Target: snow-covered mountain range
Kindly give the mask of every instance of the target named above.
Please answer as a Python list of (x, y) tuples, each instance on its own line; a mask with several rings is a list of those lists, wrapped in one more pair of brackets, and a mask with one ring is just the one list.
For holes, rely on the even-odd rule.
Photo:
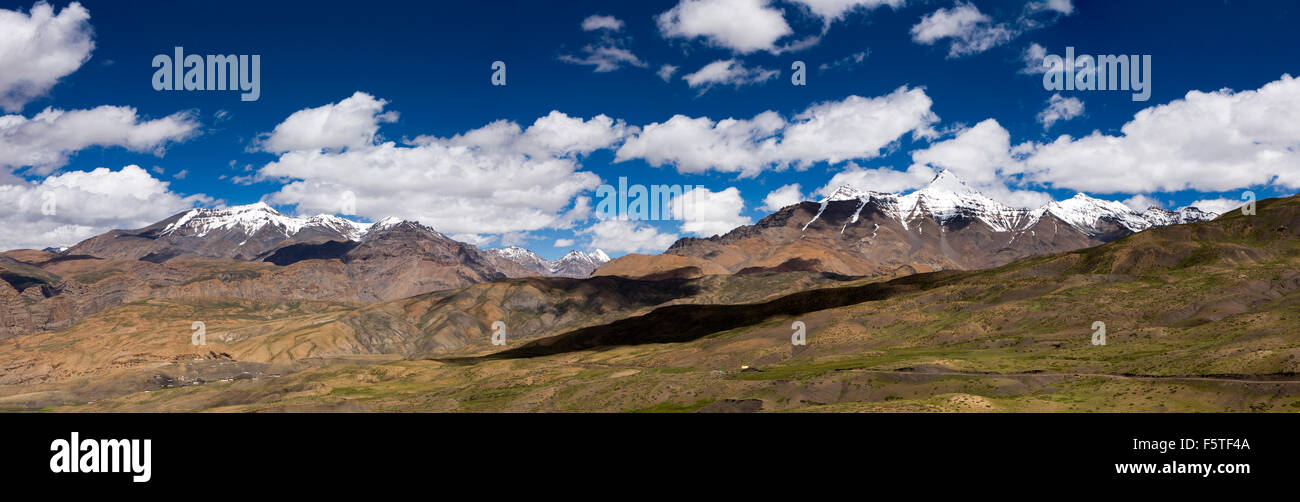
[(220, 233), (232, 232), (252, 236), (267, 232), (290, 238), (305, 230), (315, 230), (330, 234), (334, 234), (352, 241), (359, 240), (373, 224), (356, 222), (343, 218), (325, 214), (308, 217), (293, 217), (282, 214), (263, 202), (253, 204), (214, 209), (198, 208), (182, 213), (178, 219), (167, 224), (158, 235), (181, 235), (205, 237), (215, 232)]
[(1079, 194), (1065, 201), (1054, 201), (1035, 208), (1014, 207), (986, 195), (946, 170), (935, 176), (928, 185), (906, 194), (871, 191), (843, 185), (818, 202), (806, 201), (786, 206), (757, 222), (708, 238), (683, 237), (658, 257), (619, 258), (601, 267), (597, 275), (655, 276), (690, 269), (702, 274), (783, 272), (797, 270), (830, 272), (851, 276), (874, 275), (888, 276), (932, 270), (989, 268), (1029, 256), (1071, 251), (1103, 244), (1152, 227), (1210, 220), (1218, 215), (1189, 207), (1175, 212), (1154, 207), (1138, 212), (1123, 204)]
[[(137, 259), (160, 262), (184, 255), (266, 261), (287, 264), (304, 259), (351, 258), (364, 251), (367, 242), (404, 250), (411, 241), (425, 241), (408, 250), (418, 254), (436, 248), (452, 252), (458, 248), (472, 248), (417, 222), (390, 217), (371, 223), (363, 223), (331, 215), (296, 217), (286, 215), (262, 202), (252, 204), (219, 208), (201, 208), (191, 209), (139, 230), (125, 231), (117, 230), (83, 241), (65, 252), (117, 259)], [(575, 250), (556, 260), (546, 260), (523, 248), (513, 247), (502, 249), (465, 251), (466, 255), (455, 259), (464, 263), (491, 262), (507, 277), (537, 276), (586, 277), (597, 267), (611, 259), (599, 249), (590, 254)]]
[(516, 264), (531, 272), (541, 275), (549, 276), (583, 278), (587, 277), (598, 267), (611, 259), (603, 250), (597, 249), (591, 253), (587, 253), (577, 250), (572, 250), (562, 257), (556, 260), (546, 260), (529, 250), (515, 246), (485, 250), (488, 254)]
[(980, 221), (996, 232), (1018, 232), (1032, 227), (1047, 214), (1055, 217), (1087, 235), (1096, 236), (1113, 231), (1114, 224), (1130, 232), (1137, 232), (1153, 227), (1215, 219), (1219, 215), (1190, 207), (1175, 211), (1152, 207), (1144, 211), (1137, 211), (1120, 202), (1098, 199), (1080, 193), (1065, 201), (1054, 201), (1036, 208), (1016, 208), (992, 199), (967, 184), (951, 172), (944, 169), (927, 186), (905, 195), (861, 190), (845, 185), (820, 201), (821, 210), (808, 224), (817, 220), (830, 202), (855, 200), (859, 201), (859, 210), (872, 203), (899, 222), (905, 229), (919, 218), (929, 218), (940, 224), (959, 218), (970, 218)]

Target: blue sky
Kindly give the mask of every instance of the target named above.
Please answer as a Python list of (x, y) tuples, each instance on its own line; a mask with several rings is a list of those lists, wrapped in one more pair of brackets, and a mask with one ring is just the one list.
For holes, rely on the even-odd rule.
[[(602, 247), (614, 254), (660, 251), (677, 236), (705, 235), (766, 216), (765, 197), (784, 187), (785, 200), (815, 200), (826, 185), (845, 182), (880, 191), (915, 190), (936, 169), (949, 168), (994, 197), (1023, 207), (1084, 192), (1097, 197), (1176, 209), (1199, 200), (1239, 200), (1244, 189), (1265, 197), (1295, 193), (1300, 185), (1299, 83), (1283, 76), (1300, 74), (1294, 35), (1298, 6), (1288, 2), (935, 1), (875, 0), (680, 0), (633, 2), (107, 2), (85, 0), (76, 5), (4, 2), (1, 22), (57, 32), (55, 47), (22, 42), (24, 50), (0, 59), (0, 75), (17, 67), (34, 74), (28, 82), (0, 76), (0, 93), (10, 124), (0, 124), (0, 209), (0, 248), (66, 245), (112, 227), (140, 226), (187, 207), (268, 201), (287, 214), (327, 213), (343, 190), (357, 197), (356, 219), (367, 221), (390, 215), (417, 220), (485, 248), (517, 243), (552, 259), (572, 248)], [(1151, 55), (1151, 99), (1138, 103), (1125, 91), (1048, 91), (1025, 59), (1035, 45), (1050, 53)], [(599, 183), (615, 184), (621, 175), (633, 183), (707, 186), (698, 226), (675, 221), (601, 222), (581, 210)], [(180, 45), (189, 54), (257, 54), (261, 57), (260, 100), (242, 103), (236, 91), (154, 91), (152, 59)], [(136, 116), (93, 121), (32, 125), (45, 108), (70, 112), (108, 106), (134, 109)], [(525, 130), (554, 110), (564, 114), (536, 131), (546, 142), (519, 131), (492, 129), (488, 139), (459, 136), (501, 120)], [(61, 212), (43, 215), (35, 201), (46, 191), (58, 191)], [(731, 117), (762, 131), (720, 135), (718, 122)], [(339, 123), (287, 119), (296, 112), (313, 109)], [(506, 86), (491, 85), (492, 61), (506, 62)], [(556, 144), (573, 127), (582, 127), (586, 144)], [(807, 86), (791, 85), (792, 63), (805, 63)], [(709, 65), (732, 68), (711, 85), (701, 83)], [(1047, 126), (1042, 118), (1055, 94), (1060, 118)], [(68, 138), (42, 146), (23, 139), (36, 134)], [(598, 68), (592, 54), (622, 54)], [(817, 132), (817, 139), (794, 138), (800, 128)], [(123, 168), (137, 164), (149, 179)], [(46, 8), (52, 22), (34, 22)], [(765, 151), (765, 141), (790, 148)], [(663, 127), (678, 114), (681, 128)]]

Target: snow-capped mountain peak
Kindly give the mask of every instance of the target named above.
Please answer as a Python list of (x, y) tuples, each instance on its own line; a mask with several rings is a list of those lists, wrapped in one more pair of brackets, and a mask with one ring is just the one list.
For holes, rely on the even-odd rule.
[(824, 203), (829, 201), (858, 200), (869, 195), (869, 193), (855, 188), (848, 185), (841, 185), (832, 193), (829, 196), (825, 197), (819, 202)]
[(931, 181), (927, 186), (918, 191), (933, 194), (949, 193), (953, 194), (977, 194), (982, 195), (975, 189), (967, 184), (955, 174), (946, 169), (939, 172)]
[(320, 214), (315, 216), (304, 218), (305, 222), (304, 228), (313, 226), (317, 227), (328, 228), (336, 231), (351, 241), (357, 241), (371, 228), (372, 224), (354, 222), (348, 219), (326, 214)]
[(490, 254), (500, 257), (523, 266), (531, 270), (540, 271), (543, 269), (548, 270), (551, 268), (549, 262), (531, 251), (517, 246), (511, 246), (504, 248), (485, 250)]
[(395, 217), (389, 216), (370, 224), (368, 230), (382, 230), (390, 228), (403, 223), (405, 220)]
[(327, 214), (304, 217), (294, 217), (283, 214), (264, 202), (259, 202), (253, 204), (215, 208), (198, 208), (187, 211), (159, 231), (158, 236), (197, 237), (206, 237), (215, 233), (226, 237), (291, 238), (303, 231), (310, 230), (326, 234), (330, 238), (359, 241), (369, 235), (401, 226), (408, 226), (443, 236), (437, 231), (416, 221), (390, 216), (371, 223), (356, 222), (350, 219)]
[(215, 232), (234, 233), (250, 236), (267, 234), (289, 238), (306, 229), (313, 229), (335, 233), (350, 240), (355, 240), (365, 233), (369, 225), (330, 215), (323, 214), (309, 217), (290, 217), (276, 210), (264, 202), (260, 201), (252, 204), (209, 209), (205, 208), (192, 209), (183, 214), (175, 221), (167, 225), (159, 232), (160, 236), (176, 235), (181, 236), (205, 237)]
[(602, 250), (598, 249), (591, 253), (587, 253), (577, 250), (571, 250), (558, 260), (553, 261), (552, 263), (558, 263), (577, 261), (590, 262), (598, 264), (602, 264), (611, 260)]
[(898, 202), (895, 208), (896, 214), (904, 223), (922, 216), (928, 216), (941, 224), (959, 217), (970, 217), (982, 221), (996, 231), (1009, 232), (1022, 225), (1028, 213), (1022, 209), (1012, 207), (992, 199), (970, 186), (950, 171), (944, 169), (934, 177), (928, 185), (907, 195), (898, 197)]
[(216, 230), (238, 230), (250, 236), (269, 226), (279, 230), (287, 236), (297, 232), (303, 224), (296, 219), (286, 216), (260, 201), (253, 204), (211, 209), (202, 208), (190, 210), (182, 215), (179, 219), (165, 227), (160, 234), (165, 236), (180, 232), (184, 232), (197, 237), (203, 237)]
[(1113, 222), (1133, 232), (1137, 232), (1153, 226), (1151, 222), (1123, 203), (1094, 198), (1082, 193), (1078, 193), (1070, 199), (1048, 203), (1037, 211), (1046, 214), (1050, 214), (1070, 225), (1086, 233), (1092, 234), (1098, 231), (1100, 223), (1104, 220)]

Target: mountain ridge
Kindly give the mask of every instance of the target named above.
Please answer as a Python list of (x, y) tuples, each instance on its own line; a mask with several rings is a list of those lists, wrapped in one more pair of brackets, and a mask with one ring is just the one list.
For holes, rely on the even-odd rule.
[[(907, 194), (876, 192), (843, 185), (818, 202), (805, 201), (785, 207), (755, 223), (707, 238), (687, 237), (674, 242), (662, 255), (685, 256), (688, 266), (734, 273), (743, 270), (777, 269), (791, 260), (817, 261), (806, 269), (850, 275), (893, 275), (901, 266), (915, 271), (986, 268), (1031, 255), (1073, 250), (1102, 244), (1155, 226), (1208, 220), (1218, 215), (1190, 207), (1176, 212), (1155, 208), (1140, 213), (1118, 202), (1106, 201), (1079, 194), (1065, 201), (1054, 201), (1037, 208), (1017, 208), (994, 200), (945, 170), (936, 175), (927, 186)], [(663, 273), (683, 266), (683, 261), (641, 256), (620, 258), (600, 267), (594, 274), (621, 275), (636, 277)]]

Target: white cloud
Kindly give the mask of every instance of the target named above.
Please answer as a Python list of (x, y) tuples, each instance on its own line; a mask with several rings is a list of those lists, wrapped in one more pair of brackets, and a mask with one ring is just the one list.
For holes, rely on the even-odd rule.
[(1044, 125), (1044, 130), (1048, 129), (1056, 122), (1062, 120), (1070, 120), (1083, 114), (1084, 109), (1084, 105), (1082, 101), (1075, 97), (1063, 98), (1058, 92), (1049, 98), (1047, 107), (1037, 115), (1037, 120)]
[(182, 196), (171, 191), (167, 182), (160, 181), (138, 166), (128, 165), (117, 171), (101, 168), (90, 171), (70, 171), (35, 182), (0, 186), (0, 249), (35, 248), (70, 245), (115, 228), (132, 229), (143, 227), (199, 204), (211, 204), (213, 200), (203, 195)]
[[(1026, 32), (1053, 25), (1062, 17), (1072, 14), (1074, 10), (1070, 0), (1047, 0), (1043, 2), (1028, 2), (1014, 23), (996, 22), (971, 3), (959, 1), (951, 8), (943, 8), (923, 17), (911, 30), (913, 41), (925, 45), (931, 45), (941, 41), (949, 41), (948, 58), (957, 58), (980, 53), (1008, 42)], [(1027, 68), (1020, 70), (1026, 73), (1041, 73), (1041, 56), (1030, 62), (1030, 58), (1039, 52), (1046, 53), (1036, 44), (1032, 44), (1021, 56), (1027, 61)]]
[(197, 133), (198, 125), (193, 113), (184, 112), (153, 120), (142, 121), (133, 107), (101, 106), (86, 110), (63, 110), (48, 108), (29, 119), (20, 115), (0, 115), (0, 167), (16, 168), (31, 167), (35, 174), (47, 174), (67, 163), (69, 156), (77, 151), (94, 146), (106, 147), (117, 146), (133, 151), (161, 155), (165, 147), (172, 142), (185, 140)]
[(664, 123), (654, 123), (644, 126), (639, 134), (627, 139), (616, 153), (616, 161), (625, 161), (639, 158), (654, 166), (673, 165), (682, 173), (701, 173), (713, 170), (724, 172), (740, 172), (746, 176), (754, 176), (776, 161), (777, 134), (787, 123), (775, 112), (763, 112), (751, 120), (727, 119), (716, 122), (706, 117), (692, 118), (677, 114)]
[[(499, 120), (482, 127), (447, 139), (445, 143), (452, 146), (470, 147), (484, 151), (492, 151), (527, 155), (535, 158), (548, 157), (569, 157), (588, 154), (595, 150), (607, 147), (624, 137), (629, 130), (623, 121), (616, 121), (605, 115), (598, 115), (589, 120), (570, 116), (558, 111), (554, 111), (538, 119), (526, 129), (511, 121)], [(421, 136), (412, 141), (416, 144), (438, 143), (442, 141), (432, 136)]]
[(1013, 189), (1006, 184), (1014, 179), (1008, 174), (1020, 172), (1021, 168), (1019, 161), (1011, 153), (1009, 132), (993, 119), (987, 119), (971, 127), (960, 131), (952, 138), (937, 142), (925, 149), (913, 151), (912, 156), (914, 164), (909, 169), (910, 179), (915, 180), (926, 174), (926, 183), (940, 170), (947, 169), (976, 189), (997, 200), (1016, 207), (1036, 207), (1051, 200), (1051, 196), (1043, 192)]
[(732, 85), (738, 87), (743, 85), (763, 83), (778, 76), (780, 71), (763, 68), (752, 68), (744, 66), (740, 61), (733, 59), (715, 61), (706, 65), (696, 72), (687, 74), (682, 77), (692, 88), (702, 87), (706, 90), (715, 85)]
[(1050, 11), (1065, 15), (1073, 14), (1074, 8), (1071, 0), (1047, 0), (1038, 2), (1031, 2), (1027, 4), (1027, 11)]
[(781, 152), (787, 161), (802, 165), (823, 160), (833, 163), (851, 159), (863, 159), (875, 157), (885, 148), (909, 132), (918, 137), (932, 137), (936, 134), (931, 125), (939, 120), (931, 110), (932, 101), (922, 89), (901, 87), (887, 95), (873, 98), (866, 98), (854, 95), (839, 101), (831, 101), (815, 104), (796, 116), (782, 136)]
[[(565, 227), (589, 214), (589, 200), (578, 195), (593, 189), (601, 183), (597, 175), (579, 170), (578, 158), (597, 149), (607, 148), (627, 134), (625, 124), (602, 115), (586, 120), (552, 111), (525, 129), (511, 121), (500, 121), (448, 138), (421, 136), (402, 146), (390, 142), (352, 146), (343, 151), (300, 150), (287, 152), (257, 171), (258, 179), (277, 179), (288, 183), (268, 198), (271, 203), (296, 206), (300, 214), (337, 213), (341, 194), (349, 190), (355, 195), (356, 214), (373, 219), (391, 216), (417, 220), (440, 231), (472, 240), (491, 238), (474, 236)], [(308, 137), (303, 144), (321, 144)]]
[(758, 208), (768, 212), (775, 212), (785, 207), (796, 204), (804, 200), (800, 184), (797, 183), (785, 185), (772, 191), (763, 199), (763, 204)]
[(570, 247), (574, 245), (575, 241), (573, 239), (561, 238), (554, 241), (553, 247), (562, 248)]
[(1138, 194), (1122, 201), (1123, 204), (1136, 211), (1145, 211), (1149, 208), (1154, 207), (1163, 208), (1164, 204), (1159, 200), (1143, 194)]
[(588, 247), (602, 249), (607, 251), (628, 253), (635, 252), (662, 252), (679, 238), (675, 235), (661, 233), (654, 227), (649, 225), (627, 220), (610, 219), (600, 221), (576, 233), (580, 235), (589, 235)]
[(656, 17), (660, 33), (666, 38), (681, 38), (688, 39), (703, 38), (710, 44), (728, 49), (740, 54), (746, 54), (758, 51), (778, 52), (782, 50), (776, 46), (778, 40), (793, 33), (779, 9), (772, 8), (768, 0), (681, 0), (679, 4)]
[(297, 150), (312, 150), (323, 149), (334, 150), (367, 146), (374, 142), (380, 123), (397, 121), (397, 112), (384, 112), (383, 109), (388, 102), (359, 91), (351, 96), (336, 103), (300, 110), (292, 114), (258, 141), (260, 149), (268, 152), (279, 153)]
[(751, 224), (752, 219), (740, 215), (744, 208), (744, 201), (739, 190), (733, 186), (718, 192), (711, 192), (707, 188), (699, 187), (685, 193), (680, 197), (673, 199), (671, 203), (672, 214), (681, 216), (684, 220), (681, 226), (683, 232), (703, 237), (723, 234), (739, 226)]
[(626, 64), (638, 67), (647, 67), (648, 63), (640, 59), (628, 49), (609, 43), (586, 45), (583, 49), (584, 56), (577, 56), (565, 54), (558, 57), (562, 61), (574, 64), (594, 66), (594, 72), (601, 73), (614, 71)]
[(1241, 207), (1247, 201), (1222, 198), (1204, 199), (1195, 201), (1189, 204), (1185, 207), (1194, 207), (1204, 211), (1223, 214)]
[(1284, 74), (1281, 79), (1268, 83), (1259, 89), (1235, 92), (1227, 89), (1214, 92), (1191, 91), (1182, 99), (1143, 109), (1122, 127), (1119, 136), (1096, 132), (1081, 138), (1062, 136), (1049, 144), (1027, 143), (1016, 147), (1016, 154), (1023, 158), (1025, 181), (1049, 183), (1056, 187), (1103, 193), (1145, 193), (1186, 190), (1218, 192), (1258, 185), (1274, 185), (1291, 189), (1300, 188), (1300, 80)]
[(584, 19), (581, 26), (584, 31), (606, 30), (617, 31), (621, 30), (624, 25), (623, 21), (613, 16), (601, 15), (591, 15)]
[(1047, 55), (1046, 48), (1036, 43), (1032, 43), (1021, 53), (1021, 57), (1024, 67), (1018, 71), (1025, 74), (1039, 74), (1044, 73), (1048, 70), (1048, 66), (1044, 64), (1044, 60)]
[(875, 168), (864, 168), (855, 163), (851, 163), (831, 177), (828, 183), (816, 191), (816, 195), (824, 197), (832, 194), (839, 186), (848, 186), (862, 190), (867, 190), (888, 193), (900, 193), (923, 187), (934, 177), (935, 173), (932, 169), (921, 165), (914, 165), (906, 171), (899, 171), (887, 167)]
[(583, 47), (579, 55), (563, 54), (557, 58), (562, 61), (573, 64), (593, 66), (596, 73), (612, 72), (628, 65), (644, 68), (650, 66), (627, 48), (630, 44), (630, 37), (619, 35), (624, 23), (620, 20), (611, 16), (593, 15), (585, 19), (582, 24), (583, 31), (600, 31), (598, 40)]
[(821, 18), (827, 24), (845, 17), (850, 11), (859, 10), (871, 10), (883, 6), (888, 6), (896, 9), (903, 6), (908, 0), (791, 0), (795, 3), (803, 5), (811, 12)]
[(497, 239), (497, 236), (487, 236), (470, 233), (462, 233), (450, 235), (451, 239), (456, 241), (466, 243), (478, 247), (486, 246), (489, 245)]
[(994, 24), (991, 18), (969, 3), (958, 2), (953, 8), (942, 8), (922, 18), (911, 30), (913, 41), (927, 46), (943, 40), (950, 40), (948, 58), (955, 58), (979, 53), (1002, 44), (1016, 37), (1013, 29), (1004, 24)]
[(679, 67), (674, 65), (668, 64), (663, 64), (656, 73), (660, 78), (666, 82), (669, 81), (679, 68)]
[(56, 14), (48, 3), (40, 2), (34, 5), (29, 14), (17, 11), (0, 10), (0, 107), (9, 112), (18, 112), (30, 101), (46, 95), (59, 79), (73, 73), (89, 60), (94, 47), (93, 31), (89, 23), (90, 13), (75, 1)]
[(616, 162), (640, 158), (655, 166), (673, 165), (681, 173), (700, 173), (709, 171), (738, 172), (744, 177), (751, 177), (768, 168), (804, 167), (822, 161), (837, 163), (845, 160), (874, 158), (890, 145), (909, 132), (916, 136), (929, 137), (935, 134), (931, 126), (938, 118), (930, 109), (932, 102), (922, 90), (902, 87), (887, 95), (874, 98), (851, 96), (843, 100), (814, 104), (788, 122), (774, 111), (763, 112), (750, 119), (727, 119), (715, 121), (707, 117), (692, 118), (677, 114), (664, 123), (654, 123), (644, 126), (639, 133), (626, 140), (616, 154)]
[(523, 246), (529, 241), (534, 240), (535, 236), (528, 232), (507, 232), (502, 234), (501, 234), (499, 239), (502, 246)]
[(937, 142), (925, 149), (912, 151), (913, 164), (927, 165), (936, 170), (948, 169), (968, 183), (975, 185), (987, 185), (999, 182), (1002, 171), (1015, 166), (1016, 161), (1010, 153), (1010, 133), (994, 119), (987, 119), (971, 127), (960, 131), (953, 138)]

